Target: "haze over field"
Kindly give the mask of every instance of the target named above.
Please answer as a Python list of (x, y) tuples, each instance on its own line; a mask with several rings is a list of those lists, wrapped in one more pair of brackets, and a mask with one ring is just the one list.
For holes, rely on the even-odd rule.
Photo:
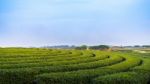
[(146, 45), (150, 43), (150, 0), (0, 0), (0, 46), (32, 46), (53, 45), (57, 45), (66, 44), (73, 45), (71, 44), (78, 45), (86, 44), (89, 45), (103, 44), (114, 45)]

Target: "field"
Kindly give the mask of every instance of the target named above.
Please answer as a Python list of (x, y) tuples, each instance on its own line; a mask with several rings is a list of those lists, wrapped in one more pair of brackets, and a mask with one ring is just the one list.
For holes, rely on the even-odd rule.
[(31, 48), (0, 48), (0, 84), (149, 84), (150, 82), (150, 60), (149, 53), (141, 53), (130, 51), (110, 51), (88, 50), (71, 50), (53, 49)]

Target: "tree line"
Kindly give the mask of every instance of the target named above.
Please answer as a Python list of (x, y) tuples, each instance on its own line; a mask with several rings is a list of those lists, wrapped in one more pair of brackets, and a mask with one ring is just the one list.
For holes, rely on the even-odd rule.
[(107, 45), (101, 45), (91, 46), (81, 45), (83, 46), (79, 46), (74, 49), (83, 50), (89, 49), (96, 50), (108, 50), (110, 47)]

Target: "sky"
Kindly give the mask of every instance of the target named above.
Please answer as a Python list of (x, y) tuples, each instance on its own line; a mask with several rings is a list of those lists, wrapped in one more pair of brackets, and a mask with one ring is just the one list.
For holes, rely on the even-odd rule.
[(103, 44), (112, 45), (150, 45), (150, 0), (0, 0), (0, 46), (34, 46), (57, 45), (99, 45)]

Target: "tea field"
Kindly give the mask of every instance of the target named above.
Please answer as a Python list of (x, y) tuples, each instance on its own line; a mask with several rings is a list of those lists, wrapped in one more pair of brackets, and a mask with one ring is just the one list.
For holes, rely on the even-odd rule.
[(150, 84), (150, 61), (149, 52), (148, 54), (133, 52), (111, 51), (88, 50), (71, 50), (53, 49), (31, 48), (0, 48), (0, 84)]

